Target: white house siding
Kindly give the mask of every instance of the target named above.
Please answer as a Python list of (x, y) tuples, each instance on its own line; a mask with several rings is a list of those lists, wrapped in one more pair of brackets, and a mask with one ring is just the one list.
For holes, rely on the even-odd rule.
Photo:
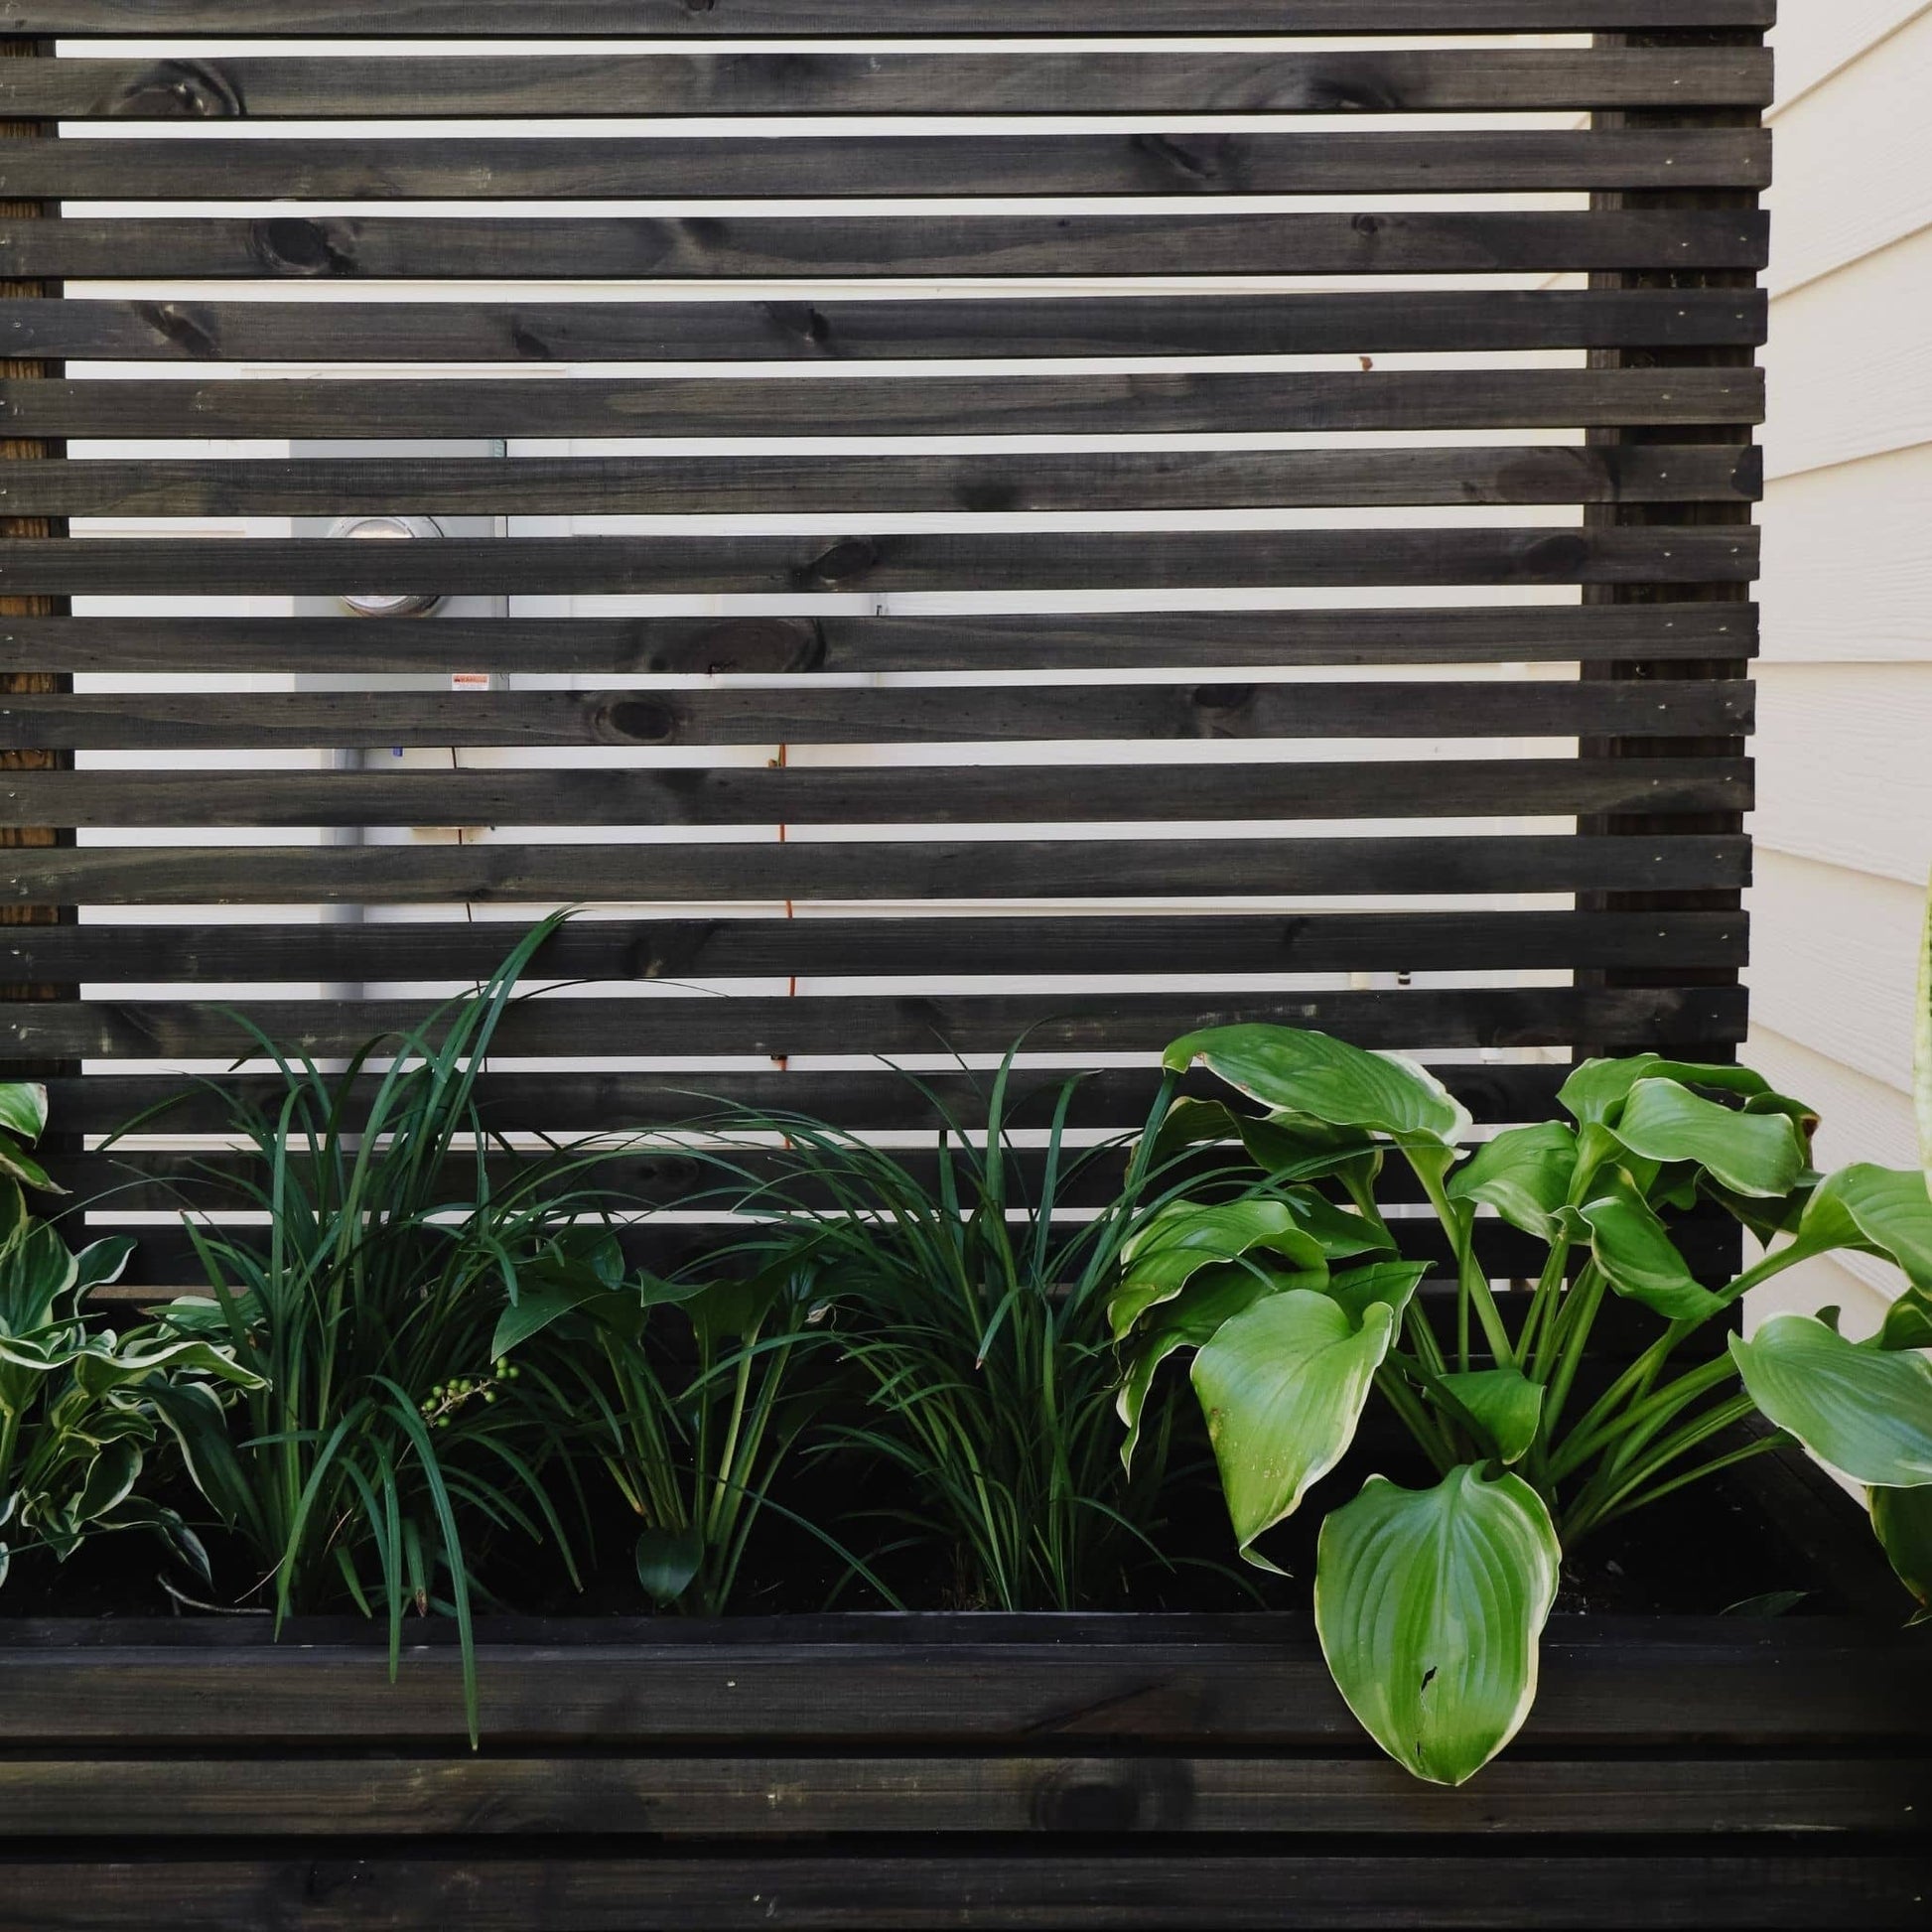
[[(1918, 0), (1790, 0), (1777, 34), (1780, 96), (1773, 214), (1762, 647), (1751, 1060), (1823, 1109), (1820, 1165), (1859, 1160), (1913, 1165), (1916, 1145), (1909, 1094), (1915, 942), (1932, 849), (1932, 8)], [(1765, 1307), (1841, 1304), (1852, 1331), (1873, 1326), (1895, 1280), (1881, 1263), (1861, 1258), (1798, 1269), (1759, 1299)]]

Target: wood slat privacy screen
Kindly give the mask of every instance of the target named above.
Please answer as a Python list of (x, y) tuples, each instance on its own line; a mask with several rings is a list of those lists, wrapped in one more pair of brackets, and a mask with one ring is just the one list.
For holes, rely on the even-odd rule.
[[(0, 66), (0, 599), (8, 1061), (56, 1072), (59, 1122), (91, 1137), (248, 1047), (237, 1005), (297, 1048), (334, 1055), (487, 970), (523, 919), (564, 901), (590, 906), (540, 968), (574, 984), (516, 1012), (487, 1082), (497, 1125), (554, 1134), (659, 1125), (693, 1111), (692, 1089), (794, 1106), (881, 1131), (918, 1126), (923, 1105), (879, 1058), (1029, 1051), (1100, 1063), (1082, 1126), (1126, 1127), (1146, 1100), (1153, 1050), (1196, 1024), (1274, 1018), (1435, 1055), (1490, 1120), (1545, 1102), (1569, 1048), (1658, 1045), (1722, 1057), (1739, 1040), (1756, 497), (1770, 0), (22, 0)], [(161, 1214), (181, 1147), (155, 1145), (117, 1213)], [(444, 534), (372, 546), (331, 533), (341, 518), (440, 519)], [(368, 588), (460, 603), (423, 617), (351, 616), (334, 601)], [(157, 1227), (140, 1269), (162, 1280), (188, 1257)], [(677, 1162), (634, 1170), (674, 1200)], [(206, 1101), (167, 1124), (206, 1133)]]

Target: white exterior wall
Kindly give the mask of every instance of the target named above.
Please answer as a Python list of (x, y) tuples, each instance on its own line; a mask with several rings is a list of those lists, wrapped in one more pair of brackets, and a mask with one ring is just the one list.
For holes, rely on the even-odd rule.
[[(1820, 1166), (1863, 1160), (1913, 1166), (1918, 1158), (1909, 1092), (1915, 947), (1932, 848), (1932, 7), (1919, 0), (1788, 0), (1775, 39), (1779, 70), (1772, 251), (1760, 725), (1750, 1061), (1821, 1108)], [(1882, 1263), (1857, 1256), (1793, 1271), (1761, 1299), (1768, 1307), (1843, 1305), (1851, 1333), (1872, 1327), (1896, 1279)]]

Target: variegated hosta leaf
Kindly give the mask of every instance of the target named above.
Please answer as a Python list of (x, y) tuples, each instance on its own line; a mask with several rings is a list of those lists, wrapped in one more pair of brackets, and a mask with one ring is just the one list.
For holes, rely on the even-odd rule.
[(1356, 1499), (1327, 1515), (1319, 1538), (1314, 1597), (1317, 1630), (1332, 1676), (1351, 1710), (1380, 1746), (1417, 1777), (1449, 1786), (1464, 1783), (1515, 1736), (1535, 1700), (1539, 1640), (1556, 1595), (1562, 1552), (1548, 1511), (1536, 1492), (1512, 1473), (1490, 1479), (1464, 1464), (1432, 1489), (1412, 1491), (1373, 1475)]
[(1809, 1151), (1798, 1125), (1784, 1113), (1747, 1113), (1707, 1098), (1670, 1078), (1645, 1078), (1632, 1086), (1611, 1129), (1621, 1144), (1640, 1157), (1666, 1164), (1689, 1163), (1738, 1194), (1778, 1198), (1791, 1192), (1808, 1171)]
[(1394, 1311), (1384, 1303), (1369, 1303), (1359, 1320), (1327, 1295), (1302, 1289), (1267, 1297), (1223, 1324), (1196, 1355), (1190, 1375), (1204, 1413), (1241, 1555), (1261, 1568), (1274, 1568), (1252, 1548), (1257, 1538), (1294, 1511), (1311, 1484), (1335, 1465), (1352, 1440), (1378, 1368), (1387, 1355), (1394, 1334)]
[(1507, 1223), (1547, 1242), (1554, 1242), (1560, 1230), (1559, 1216), (1568, 1200), (1579, 1154), (1575, 1132), (1560, 1122), (1550, 1122), (1504, 1131), (1478, 1147), (1467, 1164), (1455, 1172), (1446, 1186), (1449, 1197), (1487, 1204)]
[(1192, 1276), (1206, 1267), (1233, 1262), (1257, 1250), (1256, 1265), (1279, 1269), (1282, 1260), (1315, 1287), (1326, 1279), (1326, 1262), (1320, 1247), (1284, 1202), (1269, 1196), (1205, 1205), (1179, 1202), (1158, 1211), (1124, 1246), (1122, 1281), (1108, 1302), (1109, 1319), (1116, 1339), (1126, 1334), (1149, 1310), (1178, 1294)]
[(0, 1082), (0, 1129), (32, 1144), (40, 1139), (46, 1128), (48, 1116), (48, 1088), (41, 1083)]
[(1852, 1479), (1873, 1487), (1932, 1485), (1932, 1365), (1921, 1354), (1849, 1342), (1815, 1316), (1786, 1312), (1769, 1316), (1748, 1340), (1733, 1335), (1728, 1343), (1750, 1397), (1769, 1420), (1796, 1438), (1818, 1458)]
[(1705, 1319), (1724, 1309), (1725, 1301), (1698, 1282), (1662, 1221), (1623, 1176), (1615, 1175), (1602, 1195), (1586, 1203), (1576, 1212), (1587, 1231), (1592, 1258), (1615, 1292), (1643, 1304), (1669, 1319)]
[(1418, 1063), (1402, 1057), (1368, 1052), (1321, 1033), (1262, 1024), (1206, 1030), (1175, 1041), (1163, 1057), (1170, 1070), (1182, 1071), (1197, 1061), (1238, 1090), (1272, 1108), (1333, 1127), (1456, 1146), (1468, 1135), (1471, 1117), (1437, 1078)]
[(1685, 1086), (1730, 1092), (1749, 1100), (1771, 1094), (1767, 1081), (1750, 1069), (1739, 1065), (1680, 1062), (1650, 1052), (1614, 1059), (1597, 1058), (1584, 1061), (1571, 1073), (1558, 1093), (1559, 1103), (1583, 1126), (1614, 1123), (1634, 1086), (1641, 1080), (1656, 1078), (1674, 1081)]
[(1880, 1336), (1888, 1350), (1932, 1346), (1932, 1195), (1928, 1195), (1925, 1175), (1917, 1170), (1892, 1170), (1861, 1163), (1830, 1173), (1811, 1194), (1788, 1254), (1816, 1255), (1847, 1248), (1877, 1255), (1892, 1262), (1905, 1276), (1909, 1287), (1892, 1308)]

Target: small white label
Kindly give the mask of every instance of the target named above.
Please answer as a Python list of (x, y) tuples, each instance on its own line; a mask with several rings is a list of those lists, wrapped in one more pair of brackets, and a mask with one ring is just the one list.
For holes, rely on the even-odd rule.
[(491, 675), (486, 673), (453, 673), (451, 677), (451, 687), (453, 691), (489, 691), (491, 683)]

